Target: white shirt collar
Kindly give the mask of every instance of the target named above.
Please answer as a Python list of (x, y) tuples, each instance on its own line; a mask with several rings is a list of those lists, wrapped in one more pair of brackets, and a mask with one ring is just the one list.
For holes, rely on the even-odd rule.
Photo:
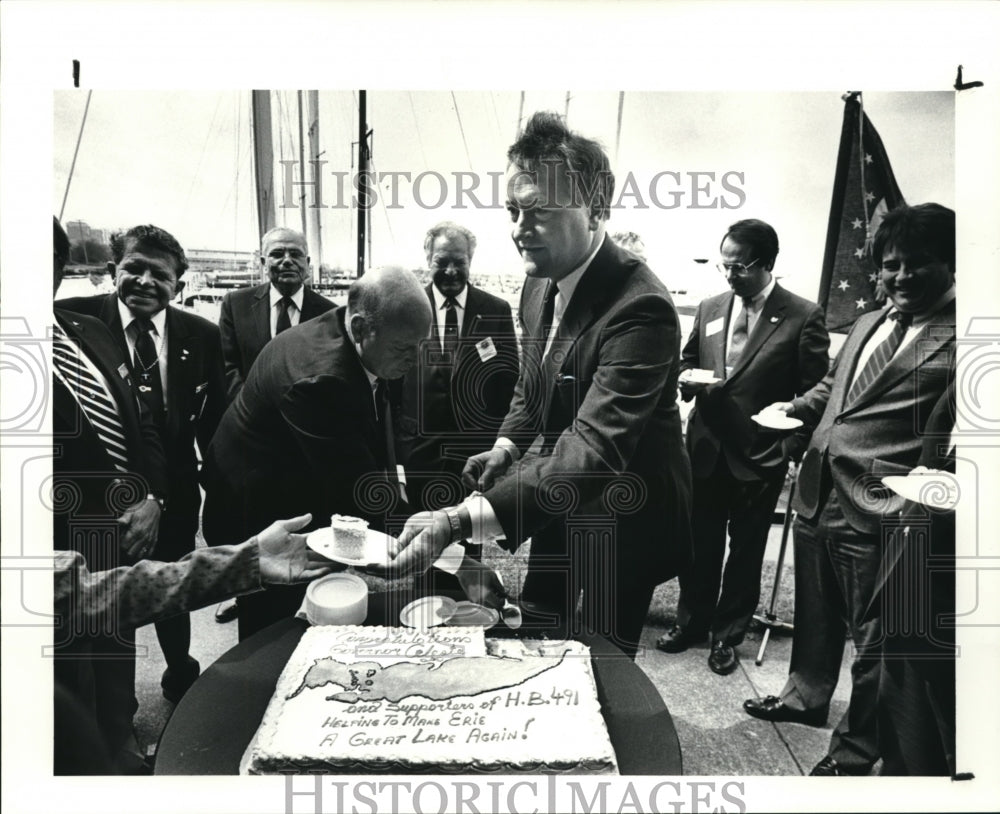
[(601, 239), (580, 265), (556, 283), (558, 291), (561, 296), (564, 310), (569, 303), (584, 273), (591, 263), (603, 244)]
[[(760, 311), (773, 290), (777, 282), (772, 273), (770, 282), (756, 294), (751, 297), (751, 310), (755, 313)], [(734, 295), (734, 304), (742, 305), (742, 299)]]
[[(150, 319), (158, 336), (165, 337), (165, 332), (166, 312), (169, 305), (155, 314)], [(122, 323), (123, 329), (127, 329), (131, 324), (135, 318), (122, 300), (116, 297), (119, 314)]]
[[(444, 307), (447, 298), (432, 282), (431, 289), (435, 305), (435, 312)], [(469, 287), (467, 283), (461, 292), (454, 297), (456, 303), (464, 312), (468, 295)]]
[(351, 315), (349, 311), (345, 311), (345, 332), (348, 338), (351, 342), (357, 354), (359, 362), (368, 379), (371, 386), (374, 387), (378, 380), (378, 376), (374, 374), (366, 368), (361, 360), (361, 349), (360, 344), (355, 341), (353, 335), (350, 324), (350, 319)]
[[(299, 288), (291, 297), (291, 299), (301, 314), (305, 287), (303, 283)], [(272, 283), (269, 288), (269, 303), (272, 308), (281, 300), (283, 296)]]

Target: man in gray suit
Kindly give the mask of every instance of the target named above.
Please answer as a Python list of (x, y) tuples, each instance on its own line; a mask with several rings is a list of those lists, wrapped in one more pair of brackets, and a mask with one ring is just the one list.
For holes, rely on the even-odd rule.
[(795, 568), (796, 614), (790, 674), (781, 695), (747, 700), (743, 707), (753, 717), (823, 726), (837, 680), (845, 641), (844, 618), (848, 621), (856, 654), (852, 670), (852, 694), (849, 708), (835, 729), (827, 756), (811, 771), (813, 775), (865, 775), (879, 757), (876, 728), (882, 630), (880, 615), (864, 613), (872, 597), (885, 543), (896, 530), (895, 520), (905, 500), (880, 484), (883, 476), (908, 473), (919, 461), (928, 418), (954, 375), (955, 333), (955, 212), (933, 203), (895, 209), (884, 218), (874, 238), (872, 252), (891, 306), (863, 316), (855, 323), (829, 374), (804, 396), (770, 407), (802, 420), (813, 433), (801, 467), (795, 499)]
[(275, 227), (263, 236), (261, 244), (261, 264), (270, 281), (255, 287), (231, 292), (223, 298), (219, 323), (227, 382), (228, 402), (234, 401), (245, 381), (254, 362), (265, 344), (281, 332), (333, 309), (335, 304), (305, 285), (309, 272), (310, 259), (305, 239), (301, 233), (282, 227)]
[[(721, 241), (719, 270), (724, 273), (731, 290), (700, 302), (692, 331), (682, 353), (680, 390), (683, 400), (697, 399), (686, 432), (694, 479), (692, 522), (696, 542), (693, 567), (681, 575), (676, 624), (656, 642), (659, 649), (676, 654), (711, 637), (709, 668), (723, 676), (737, 668), (736, 646), (743, 641), (759, 599), (761, 570), (773, 513), (785, 480), (789, 457), (799, 458), (806, 444), (794, 436), (786, 438), (756, 426), (749, 418), (771, 403), (805, 393), (827, 373), (829, 340), (821, 307), (782, 288), (771, 273), (780, 247), (775, 229), (763, 221), (748, 218), (732, 224)], [(697, 381), (691, 374), (698, 369), (711, 370), (717, 382)], [(728, 524), (729, 554), (723, 569)]]

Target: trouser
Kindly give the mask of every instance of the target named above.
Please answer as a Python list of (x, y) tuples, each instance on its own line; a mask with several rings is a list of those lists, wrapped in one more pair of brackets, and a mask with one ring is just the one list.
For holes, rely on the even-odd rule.
[[(677, 611), (677, 623), (694, 635), (711, 634), (712, 639), (734, 647), (743, 641), (759, 600), (761, 570), (773, 514), (783, 486), (787, 467), (783, 465), (766, 480), (743, 481), (733, 477), (724, 455), (720, 454), (714, 471), (709, 478), (693, 480), (692, 524), (695, 542), (693, 563), (680, 576), (680, 595)], [(729, 555), (723, 572), (723, 559), (726, 547), (727, 523), (729, 535)]]
[(881, 618), (876, 614), (866, 612), (873, 593), (883, 549), (880, 536), (860, 534), (848, 524), (839, 506), (836, 491), (832, 489), (815, 523), (797, 519), (794, 528), (795, 576), (795, 611), (790, 673), (780, 697), (789, 708), (799, 710), (827, 709), (838, 680), (847, 629), (851, 632), (855, 653), (851, 669), (852, 689), (849, 707), (834, 729), (828, 754), (843, 766), (860, 770), (871, 767), (880, 755), (877, 744), (877, 707), (881, 657)]
[(566, 528), (560, 523), (533, 537), (526, 576), (521, 593), (522, 603), (526, 612), (524, 630), (536, 626), (537, 632), (560, 638), (570, 638), (582, 633), (595, 633), (604, 637), (634, 660), (656, 583), (650, 575), (636, 569), (624, 569), (616, 556), (615, 523), (600, 528), (584, 525)]
[[(155, 623), (155, 629), (158, 641), (168, 667), (175, 671), (187, 671), (187, 661), (190, 649), (191, 631), (190, 614), (184, 613), (175, 615)], [(187, 531), (190, 527), (190, 522), (186, 522), (179, 528), (167, 520), (167, 514), (161, 520), (157, 545), (152, 557), (160, 561), (175, 562), (195, 549), (195, 530)]]

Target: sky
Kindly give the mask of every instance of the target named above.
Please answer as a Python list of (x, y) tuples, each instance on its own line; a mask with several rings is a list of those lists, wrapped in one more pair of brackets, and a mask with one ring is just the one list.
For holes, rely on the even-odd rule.
[[(651, 267), (673, 288), (708, 294), (723, 285), (712, 264), (696, 265), (693, 258), (717, 259), (719, 240), (731, 221), (756, 216), (774, 225), (782, 248), (775, 270), (792, 290), (813, 298), (817, 293), (844, 104), (838, 92), (643, 92), (526, 90), (523, 117), (539, 109), (567, 113), (570, 128), (603, 141), (616, 173), (616, 203), (608, 228), (638, 232), (644, 241)], [(250, 91), (96, 91), (92, 94), (63, 218), (112, 229), (150, 221), (171, 231), (186, 248), (253, 250), (257, 236), (250, 134)], [(516, 135), (521, 93), (486, 89), (479, 91), (368, 91), (368, 122), (373, 131), (373, 163), (382, 180), (372, 216), (372, 263), (423, 266), (423, 233), (438, 220), (455, 219), (475, 231), (479, 242), (474, 271), (519, 274), (498, 174), (505, 170), (505, 151)], [(911, 202), (934, 200), (954, 207), (954, 94), (949, 92), (864, 92), (864, 108), (881, 135), (904, 197)], [(321, 192), (322, 214), (323, 263), (354, 269), (356, 212), (351, 206), (357, 134), (357, 91), (320, 91)], [(280, 164), (298, 159), (297, 93), (282, 91), (271, 93), (278, 222), (300, 229), (299, 189), (286, 199), (284, 179), (301, 180), (297, 166)], [(53, 94), (53, 207), (60, 208), (86, 103), (86, 91), (66, 90)], [(622, 103), (621, 132), (617, 133), (618, 105)], [(460, 184), (454, 173), (469, 173)]]

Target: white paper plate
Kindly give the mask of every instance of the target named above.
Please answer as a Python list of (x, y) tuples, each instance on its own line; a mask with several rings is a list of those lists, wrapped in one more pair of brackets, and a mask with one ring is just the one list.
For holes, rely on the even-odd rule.
[(363, 566), (369, 564), (387, 565), (390, 561), (389, 552), (389, 545), (393, 538), (381, 532), (369, 529), (367, 535), (364, 556), (358, 559), (350, 559), (336, 555), (333, 551), (333, 533), (331, 528), (329, 526), (309, 532), (306, 542), (309, 548), (333, 561), (352, 566)]
[(481, 626), (489, 629), (498, 623), (500, 616), (496, 610), (470, 601), (462, 601), (457, 603), (455, 610), (446, 622), (450, 626)]
[(947, 472), (936, 471), (923, 473), (912, 473), (905, 475), (883, 477), (882, 482), (890, 489), (908, 500), (941, 510), (951, 510), (955, 508), (959, 500), (960, 491), (958, 482), (955, 476)]
[(404, 626), (422, 629), (447, 624), (455, 612), (458, 603), (449, 597), (441, 596), (427, 596), (416, 600), (405, 606), (400, 613), (400, 621)]
[(716, 377), (713, 370), (705, 369), (688, 369), (683, 375), (680, 380), (698, 384), (710, 384), (720, 382), (722, 378)]
[(793, 430), (802, 426), (804, 422), (777, 411), (759, 413), (751, 417), (753, 421), (766, 428), (777, 430)]

